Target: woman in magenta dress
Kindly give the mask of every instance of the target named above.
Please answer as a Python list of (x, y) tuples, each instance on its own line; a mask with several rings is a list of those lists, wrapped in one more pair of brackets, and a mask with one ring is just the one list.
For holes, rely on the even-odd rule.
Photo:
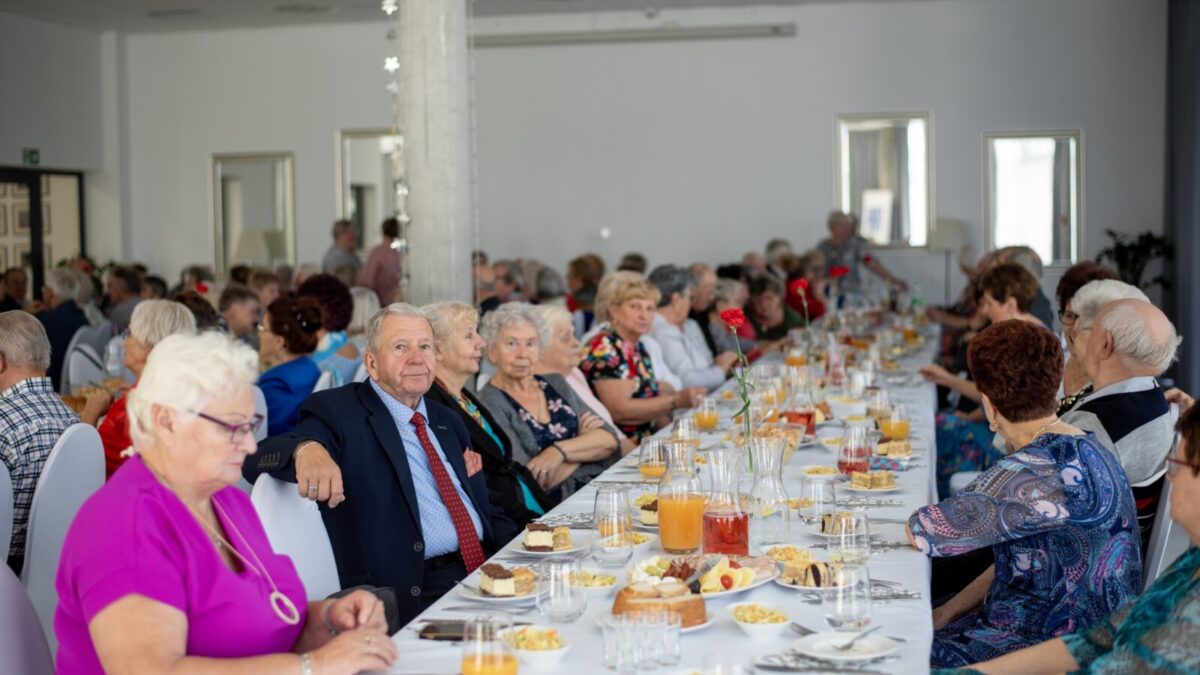
[(79, 511), (64, 541), (56, 585), (59, 601), (55, 616), (58, 673), (205, 673), (244, 672), (312, 675), (384, 669), (396, 658), (380, 602), (362, 590), (336, 600), (309, 600), (290, 558), (274, 553), (249, 498), (235, 487), (244, 458), (255, 451), (254, 431), (263, 421), (255, 413), (250, 387), (257, 373), (255, 352), (224, 335), (212, 332), (196, 336), (173, 335), (157, 345), (127, 406), (135, 455)]

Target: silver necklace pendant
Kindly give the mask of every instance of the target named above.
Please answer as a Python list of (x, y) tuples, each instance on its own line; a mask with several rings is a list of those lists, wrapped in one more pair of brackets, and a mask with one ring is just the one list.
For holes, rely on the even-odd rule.
[(271, 593), (269, 597), (270, 604), (275, 612), (283, 621), (289, 625), (295, 625), (299, 623), (300, 618), (300, 614), (294, 603), (287, 596), (276, 590)]

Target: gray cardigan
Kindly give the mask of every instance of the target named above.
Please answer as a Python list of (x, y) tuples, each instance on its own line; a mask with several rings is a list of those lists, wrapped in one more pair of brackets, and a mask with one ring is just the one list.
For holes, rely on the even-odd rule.
[[(504, 392), (492, 386), (489, 381), (476, 395), (492, 414), (500, 426), (512, 441), (513, 459), (525, 465), (535, 456), (542, 452), (528, 424), (521, 418), (517, 409)], [(564, 499), (579, 489), (621, 458), (618, 448), (606, 459), (582, 464), (562, 485)], [(594, 413), (578, 396), (562, 376), (556, 373), (542, 376), (564, 401), (579, 415), (585, 411)], [(619, 441), (619, 431), (606, 422), (603, 428)]]

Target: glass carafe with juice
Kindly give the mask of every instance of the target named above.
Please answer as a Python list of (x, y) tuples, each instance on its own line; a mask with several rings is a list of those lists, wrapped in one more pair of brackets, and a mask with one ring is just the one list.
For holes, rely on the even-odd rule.
[(666, 443), (667, 469), (660, 480), (658, 494), (660, 542), (666, 552), (674, 554), (694, 553), (701, 548), (703, 533), (703, 519), (705, 500), (700, 480), (695, 471), (693, 461), (694, 448), (689, 442), (672, 440)]
[(749, 555), (749, 527), (748, 516), (742, 509), (739, 497), (739, 475), (743, 464), (742, 451), (731, 445), (721, 444), (708, 453), (708, 465), (705, 470), (710, 474), (712, 489), (703, 516), (703, 549), (705, 553), (716, 553), (728, 555)]
[(503, 634), (511, 630), (513, 625), (512, 619), (505, 613), (470, 616), (465, 622), (462, 650), (461, 670), (464, 675), (516, 675), (518, 671), (518, 661), (503, 638)]
[(911, 424), (905, 406), (898, 404), (891, 407), (890, 412), (883, 418), (879, 422), (880, 431), (884, 437), (893, 440), (907, 440), (911, 430)]
[(849, 475), (853, 472), (865, 472), (869, 470), (870, 459), (873, 449), (868, 436), (866, 426), (859, 424), (849, 424), (846, 430), (842, 445), (839, 452), (837, 467), (842, 474)]

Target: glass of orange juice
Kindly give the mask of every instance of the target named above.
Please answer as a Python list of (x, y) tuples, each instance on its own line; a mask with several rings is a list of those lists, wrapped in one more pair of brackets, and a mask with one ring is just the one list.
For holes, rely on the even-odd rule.
[(910, 434), (911, 428), (911, 423), (904, 405), (898, 404), (892, 407), (887, 417), (879, 420), (879, 425), (881, 433), (886, 437), (895, 440), (906, 440)]
[(659, 479), (666, 470), (666, 455), (663, 441), (658, 439), (647, 439), (642, 442), (638, 451), (638, 469), (642, 476), (649, 479)]
[(516, 675), (518, 671), (518, 661), (503, 638), (504, 634), (512, 630), (513, 623), (511, 617), (504, 613), (472, 615), (465, 622), (462, 650), (461, 670), (464, 675)]
[(674, 441), (667, 444), (668, 468), (660, 482), (658, 496), (660, 542), (666, 552), (675, 554), (694, 553), (701, 548), (703, 536), (703, 517), (705, 501), (701, 483), (694, 469), (692, 457), (693, 449), (690, 443)]
[(672, 439), (689, 443), (695, 448), (699, 449), (700, 443), (699, 433), (696, 420), (691, 416), (682, 415), (674, 419), (672, 430)]
[(715, 402), (712, 398), (706, 396), (701, 398), (693, 414), (693, 418), (698, 429), (706, 431), (713, 431), (717, 426), (719, 420)]

